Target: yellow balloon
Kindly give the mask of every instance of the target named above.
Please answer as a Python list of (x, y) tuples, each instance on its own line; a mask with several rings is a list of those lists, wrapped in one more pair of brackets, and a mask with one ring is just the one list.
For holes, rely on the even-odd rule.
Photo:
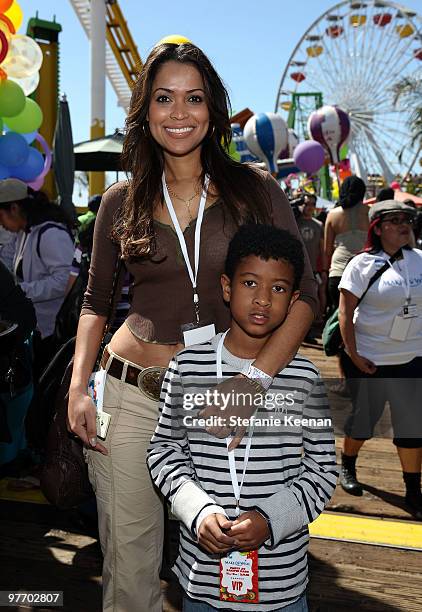
[(18, 2), (14, 1), (11, 7), (4, 14), (10, 19), (14, 26), (16, 31), (17, 32), (21, 26), (23, 21), (23, 13), (21, 8)]
[(156, 46), (162, 44), (173, 44), (177, 45), (181, 44), (188, 43), (192, 44), (192, 42), (187, 38), (182, 35), (174, 34), (173, 35), (169, 35), (163, 38), (158, 42)]

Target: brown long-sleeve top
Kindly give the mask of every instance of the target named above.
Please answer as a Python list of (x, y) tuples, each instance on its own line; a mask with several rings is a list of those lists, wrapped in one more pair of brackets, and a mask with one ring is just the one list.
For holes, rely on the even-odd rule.
[[(156, 251), (154, 256), (125, 261), (126, 268), (134, 278), (133, 297), (126, 323), (133, 334), (141, 340), (163, 344), (172, 344), (184, 341), (180, 326), (195, 321), (192, 286), (174, 228), (154, 220), (156, 240)], [(230, 214), (224, 211), (224, 203), (221, 198), (205, 210), (201, 232), (200, 258), (198, 280), (201, 322), (214, 323), (217, 333), (228, 329), (230, 321), (230, 312), (223, 300), (220, 282), (229, 243), (237, 228)], [(88, 284), (81, 314), (108, 315), (114, 273), (119, 252), (119, 246), (111, 240), (110, 235), (114, 217), (118, 214), (125, 193), (126, 183), (120, 182), (109, 188), (103, 197), (95, 226), (94, 243)], [(264, 180), (271, 200), (271, 218), (274, 225), (289, 231), (301, 240), (291, 208), (278, 183), (266, 172)], [(316, 285), (305, 250), (306, 265), (300, 288), (300, 299), (308, 303), (315, 313), (317, 309)], [(184, 231), (190, 262), (194, 261), (194, 239), (196, 219)]]

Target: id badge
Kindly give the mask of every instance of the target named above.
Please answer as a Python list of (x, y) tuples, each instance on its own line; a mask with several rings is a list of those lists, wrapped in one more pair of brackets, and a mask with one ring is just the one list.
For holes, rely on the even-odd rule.
[(397, 315), (394, 319), (392, 327), (390, 333), (390, 338), (394, 340), (401, 341), (405, 341), (407, 338), (411, 323), (411, 318), (404, 318), (403, 316)]
[(106, 440), (106, 438), (110, 423), (111, 419), (111, 415), (103, 411), (97, 411), (96, 416), (96, 429), (97, 437), (102, 440)]
[(417, 304), (407, 304), (403, 306), (402, 311), (402, 316), (404, 319), (415, 318), (418, 316), (417, 308)]
[(106, 369), (101, 369), (98, 371), (92, 373), (89, 379), (88, 384), (88, 394), (91, 398), (98, 412), (102, 411), (104, 395), (104, 390), (106, 378)]
[(208, 341), (215, 336), (215, 324), (210, 324), (206, 325), (202, 324), (188, 323), (190, 324), (182, 325), (181, 327), (183, 334), (184, 341), (185, 347), (190, 346)]
[(253, 604), (259, 602), (258, 580), (258, 551), (241, 552), (235, 550), (220, 559), (220, 600), (228, 602), (247, 603)]

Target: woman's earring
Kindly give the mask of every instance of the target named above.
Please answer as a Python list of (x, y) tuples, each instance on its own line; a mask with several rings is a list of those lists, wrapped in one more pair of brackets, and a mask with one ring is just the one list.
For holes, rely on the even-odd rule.
[(210, 132), (208, 129), (208, 137), (211, 138), (212, 138), (213, 135), (215, 131), (215, 127), (213, 124), (212, 129)]
[(142, 125), (142, 130), (144, 134), (144, 136), (148, 137), (149, 135), (146, 129), (146, 125), (148, 122), (149, 121), (145, 121)]

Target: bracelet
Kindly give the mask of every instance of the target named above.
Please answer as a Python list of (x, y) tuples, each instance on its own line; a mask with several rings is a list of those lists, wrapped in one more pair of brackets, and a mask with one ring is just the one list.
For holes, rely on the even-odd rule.
[(263, 371), (251, 364), (251, 365), (246, 366), (242, 369), (241, 374), (250, 380), (258, 383), (266, 393), (271, 386), (273, 382), (273, 377), (267, 374)]
[(243, 373), (241, 373), (242, 376), (247, 383), (253, 388), (255, 392), (263, 396), (265, 396), (266, 391), (264, 387), (255, 379), (250, 378)]

